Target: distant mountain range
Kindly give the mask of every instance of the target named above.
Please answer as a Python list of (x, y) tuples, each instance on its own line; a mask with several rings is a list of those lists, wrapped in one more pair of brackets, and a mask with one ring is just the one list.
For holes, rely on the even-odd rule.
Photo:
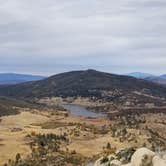
[(132, 72), (134, 73), (130, 73), (126, 75), (130, 76), (140, 79), (145, 79), (145, 80), (160, 84), (165, 85), (166, 85), (166, 74), (164, 75), (157, 76), (152, 74), (146, 73), (136, 72)]
[[(31, 81), (36, 81), (41, 80), (46, 78), (47, 77), (36, 75), (21, 74), (13, 73), (0, 73), (0, 85), (10, 85), (14, 84), (23, 83)], [(126, 76), (130, 76), (140, 79), (142, 79), (152, 82), (164, 85), (166, 85), (166, 74), (164, 75), (157, 76), (152, 74), (139, 72), (131, 72), (133, 73), (126, 74)]]
[(166, 96), (166, 88), (162, 86), (142, 79), (138, 79), (130, 76), (125, 76), (113, 74), (92, 70), (86, 70), (82, 71), (74, 71), (58, 74), (39, 81), (30, 82), (14, 85), (6, 85), (0, 86), (0, 96), (6, 96), (12, 98), (30, 99), (34, 99), (46, 97), (75, 97), (73, 98), (82, 97), (88, 97), (93, 99), (96, 98), (115, 103), (116, 104), (124, 104), (127, 102), (134, 105), (145, 103), (155, 103), (161, 105), (161, 103)]
[(133, 72), (126, 75), (131, 76), (137, 78), (142, 78), (143, 79), (149, 77), (154, 77), (154, 75), (147, 73), (137, 72)]
[(35, 81), (40, 80), (45, 78), (46, 77), (35, 75), (20, 74), (12, 73), (0, 73), (0, 85), (5, 84), (9, 84), (7, 85), (14, 84), (22, 83), (30, 81)]

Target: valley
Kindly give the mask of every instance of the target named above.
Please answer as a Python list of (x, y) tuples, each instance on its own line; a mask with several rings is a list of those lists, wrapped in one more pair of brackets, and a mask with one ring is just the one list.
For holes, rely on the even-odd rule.
[[(3, 164), (10, 159), (15, 160), (15, 156), (19, 153), (22, 157), (22, 160), (26, 159), (31, 152), (30, 144), (32, 137), (33, 137), (39, 134), (48, 134), (65, 135), (69, 140), (67, 143), (60, 145), (61, 151), (56, 153), (69, 153), (72, 157), (72, 153), (78, 154), (80, 163), (76, 162), (78, 156), (74, 156), (74, 161), (68, 161), (69, 163), (65, 161), (60, 161), (67, 163), (64, 165), (80, 165), (96, 161), (94, 160), (105, 154), (110, 154), (120, 149), (132, 148), (136, 148), (140, 147), (145, 146), (149, 148), (154, 148), (160, 147), (162, 151), (166, 148), (165, 145), (166, 136), (164, 132), (166, 115), (161, 113), (156, 115), (150, 113), (148, 114), (142, 114), (139, 116), (128, 117), (128, 120), (123, 117), (111, 120), (107, 117), (103, 117), (91, 118), (78, 116), (65, 112), (62, 110), (54, 110), (44, 111), (33, 109), (28, 111), (22, 110), (18, 115), (3, 116), (0, 123), (1, 127), (0, 146), (0, 163)], [(33, 135), (29, 138), (27, 138), (28, 135)], [(107, 147), (109, 142), (110, 146), (111, 147)]]
[[(4, 85), (0, 87), (0, 92), (1, 96), (0, 101), (0, 165), (4, 166), (45, 166), (49, 164), (49, 166), (83, 166), (94, 165), (95, 161), (101, 157), (115, 154), (119, 151), (123, 150), (127, 151), (132, 149), (133, 153), (137, 148), (146, 147), (154, 151), (158, 150), (162, 151), (166, 151), (166, 135), (165, 131), (166, 127), (166, 90), (163, 86), (145, 81), (126, 76), (113, 75), (92, 70), (64, 73), (39, 81), (13, 85)], [(130, 162), (127, 159), (124, 163)]]
[(166, 0), (0, 0), (0, 166), (166, 166), (166, 20)]

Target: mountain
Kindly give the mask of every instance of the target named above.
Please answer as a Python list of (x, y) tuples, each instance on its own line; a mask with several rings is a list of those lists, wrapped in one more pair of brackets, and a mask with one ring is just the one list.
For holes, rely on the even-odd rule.
[(35, 81), (40, 80), (46, 78), (42, 76), (32, 75), (19, 74), (13, 73), (0, 73), (0, 85), (5, 84), (14, 84), (26, 82), (31, 81)]
[(133, 72), (126, 75), (134, 77), (136, 78), (140, 78), (143, 79), (149, 77), (153, 77), (154, 75), (147, 73), (135, 72)]
[(153, 82), (158, 84), (165, 85), (166, 85), (166, 73), (165, 75), (155, 76), (148, 77), (144, 78), (145, 80)]
[(28, 99), (37, 98), (58, 96), (63, 97), (79, 97), (77, 96), (99, 98), (103, 100), (113, 101), (119, 103), (123, 103), (127, 101), (134, 103), (132, 104), (141, 103), (155, 103), (159, 102), (165, 98), (166, 98), (166, 88), (157, 84), (141, 79), (133, 78), (135, 77), (117, 75), (113, 74), (106, 73), (93, 70), (87, 70), (83, 71), (73, 71), (55, 75), (40, 81), (30, 82), (14, 85), (6, 85), (0, 86), (0, 96), (7, 96), (17, 98), (24, 98)]
[(162, 75), (161, 74), (160, 78), (166, 79), (166, 74)]
[(129, 73), (128, 76), (131, 76), (139, 79), (143, 79), (148, 81), (151, 82), (156, 83), (162, 85), (166, 85), (166, 75), (156, 76), (151, 74), (138, 72), (132, 72), (134, 73)]
[(145, 80), (159, 84), (164, 85), (166, 85), (166, 78), (165, 78), (161, 76), (156, 77), (158, 76), (154, 77), (150, 77), (144, 78)]

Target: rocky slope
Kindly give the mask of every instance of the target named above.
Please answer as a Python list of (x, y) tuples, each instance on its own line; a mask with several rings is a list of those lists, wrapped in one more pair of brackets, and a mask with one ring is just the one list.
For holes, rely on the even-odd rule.
[[(146, 148), (141, 148), (137, 150), (132, 154), (133, 151), (130, 149), (129, 149), (125, 151), (121, 151), (117, 153), (114, 155), (112, 155), (100, 158), (100, 159), (95, 162), (94, 166), (166, 166), (166, 153), (156, 153)], [(129, 160), (131, 161), (128, 163), (126, 163), (128, 159)]]

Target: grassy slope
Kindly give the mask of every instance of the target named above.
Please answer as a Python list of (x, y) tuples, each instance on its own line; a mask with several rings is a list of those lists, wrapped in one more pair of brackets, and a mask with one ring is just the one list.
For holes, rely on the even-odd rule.
[(26, 108), (35, 108), (40, 107), (36, 104), (32, 104), (24, 101), (19, 100), (11, 99), (4, 97), (0, 97), (0, 116), (11, 115), (17, 114), (20, 112), (16, 109), (15, 108), (15, 107)]

